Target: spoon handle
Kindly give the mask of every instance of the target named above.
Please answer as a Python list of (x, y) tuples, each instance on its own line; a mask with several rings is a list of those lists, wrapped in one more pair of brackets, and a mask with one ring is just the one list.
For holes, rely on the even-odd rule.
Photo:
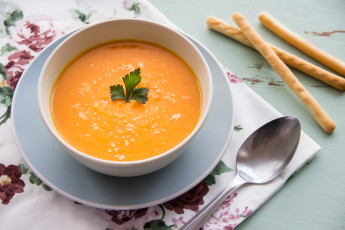
[(204, 207), (197, 213), (187, 222), (179, 229), (181, 230), (198, 230), (208, 219), (217, 209), (229, 195), (237, 189), (237, 188), (246, 183), (246, 182), (237, 175), (236, 176), (232, 181), (228, 187), (218, 196), (215, 198)]

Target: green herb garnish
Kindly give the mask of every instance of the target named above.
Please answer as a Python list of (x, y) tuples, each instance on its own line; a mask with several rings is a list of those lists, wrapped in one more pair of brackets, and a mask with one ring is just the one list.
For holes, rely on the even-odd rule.
[(141, 81), (140, 68), (138, 68), (126, 75), (122, 79), (124, 83), (125, 87), (125, 91), (122, 85), (118, 84), (116, 85), (110, 86), (111, 99), (113, 100), (124, 99), (127, 103), (132, 100), (136, 100), (144, 105), (147, 100), (147, 95), (149, 91), (150, 90), (144, 87), (140, 88), (135, 88)]

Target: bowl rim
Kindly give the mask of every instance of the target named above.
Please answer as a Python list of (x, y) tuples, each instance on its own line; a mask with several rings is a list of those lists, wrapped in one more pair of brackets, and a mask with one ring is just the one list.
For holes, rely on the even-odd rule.
[[(77, 156), (89, 161), (92, 161), (105, 166), (115, 166), (122, 167), (135, 166), (144, 164), (154, 162), (171, 155), (188, 144), (197, 134), (200, 130), (207, 119), (211, 107), (213, 96), (213, 79), (208, 64), (199, 49), (177, 28), (167, 26), (159, 22), (146, 19), (136, 18), (118, 18), (114, 19), (110, 19), (94, 23), (74, 30), (73, 33), (56, 47), (48, 58), (43, 67), (39, 77), (37, 92), (39, 112), (44, 123), (48, 130), (57, 141), (69, 151), (73, 157)], [(51, 62), (51, 60), (55, 54), (63, 45), (86, 31), (90, 30), (102, 24), (127, 22), (137, 22), (149, 24), (163, 28), (181, 38), (186, 42), (197, 52), (207, 71), (208, 91), (207, 97), (208, 102), (205, 107), (203, 116), (200, 116), (194, 128), (190, 134), (175, 146), (166, 151), (155, 156), (139, 160), (131, 161), (117, 161), (107, 160), (88, 155), (88, 154), (78, 150), (69, 144), (61, 137), (57, 129), (52, 128), (48, 121), (48, 119), (43, 111), (42, 98), (42, 83), (43, 79), (42, 75), (46, 72), (47, 64)], [(102, 44), (102, 43), (89, 47), (86, 47), (86, 50)], [(173, 52), (175, 51), (168, 47), (162, 46)], [(149, 42), (151, 41), (142, 39), (141, 41), (145, 41)]]

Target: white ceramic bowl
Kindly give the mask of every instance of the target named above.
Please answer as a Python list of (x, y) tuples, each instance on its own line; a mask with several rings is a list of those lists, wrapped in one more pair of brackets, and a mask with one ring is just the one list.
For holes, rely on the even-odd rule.
[[(207, 64), (201, 53), (198, 50), (187, 38), (177, 31), (162, 25), (150, 21), (138, 19), (115, 19), (91, 25), (79, 30), (70, 36), (57, 47), (48, 59), (43, 68), (38, 83), (38, 101), (40, 113), (47, 128), (57, 141), (61, 143), (76, 160), (88, 167), (96, 171), (106, 174), (116, 176), (134, 176), (146, 174), (157, 170), (169, 164), (179, 156), (204, 124), (208, 114), (212, 100), (213, 90), (212, 78)], [(103, 160), (98, 158), (92, 157), (77, 150), (64, 141), (57, 130), (51, 115), (51, 95), (54, 84), (62, 70), (71, 60), (84, 51), (91, 47), (110, 41), (124, 39), (133, 39), (151, 42), (167, 48), (173, 51), (185, 60), (194, 71), (198, 78), (201, 87), (202, 95), (202, 108), (199, 120), (196, 126), (190, 135), (175, 147), (157, 156), (147, 159), (135, 161), (122, 162)]]

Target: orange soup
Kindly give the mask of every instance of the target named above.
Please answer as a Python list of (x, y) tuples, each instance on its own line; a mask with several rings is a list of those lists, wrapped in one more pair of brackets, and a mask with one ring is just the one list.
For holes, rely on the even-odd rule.
[[(149, 158), (160, 154), (174, 147), (190, 134), (198, 121), (201, 108), (201, 94), (198, 81), (194, 73), (188, 65), (174, 53), (160, 46), (140, 41), (124, 40), (101, 45), (87, 51), (79, 56), (68, 65), (60, 75), (55, 85), (52, 93), (51, 104), (52, 117), (59, 132), (63, 139), (76, 149), (93, 157), (115, 161), (131, 161)], [(141, 83), (136, 87), (145, 87), (150, 90), (147, 95), (148, 99), (145, 104), (135, 101), (116, 100), (112, 101), (110, 95), (110, 86), (117, 84), (123, 85), (122, 77), (139, 67), (142, 78)]]

